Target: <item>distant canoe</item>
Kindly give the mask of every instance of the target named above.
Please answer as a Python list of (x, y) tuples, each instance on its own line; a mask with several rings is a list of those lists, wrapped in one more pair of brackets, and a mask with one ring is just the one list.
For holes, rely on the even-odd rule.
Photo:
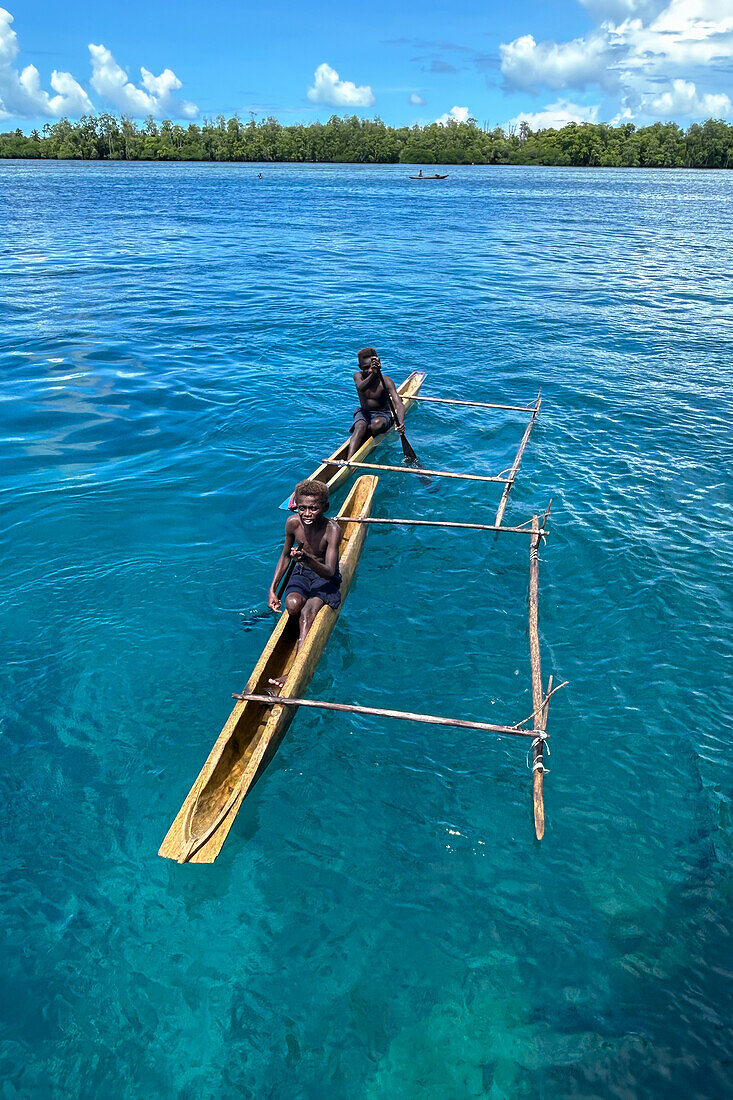
[(442, 180), (448, 178), (449, 173), (444, 175), (437, 174), (430, 176), (423, 175), (413, 176), (408, 177), (412, 180)]

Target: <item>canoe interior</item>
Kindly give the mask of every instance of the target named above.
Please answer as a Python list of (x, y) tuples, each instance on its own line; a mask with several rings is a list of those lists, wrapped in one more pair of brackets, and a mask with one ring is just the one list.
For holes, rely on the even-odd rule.
[[(247, 701), (236, 703), (212, 751), (161, 845), (159, 855), (183, 862), (213, 862), (220, 851), (243, 799), (262, 773), (277, 749), (295, 714), (295, 708), (273, 707)], [(308, 685), (347, 596), (366, 535), (367, 525), (349, 522), (345, 519), (340, 521), (342, 532), (340, 559), (342, 602), (338, 612), (325, 605), (318, 613), (301, 652), (297, 653), (297, 622), (284, 610), (244, 690), (249, 693), (267, 693), (273, 690), (269, 678), (287, 675), (282, 695), (298, 697)], [(344, 516), (368, 516), (378, 478), (367, 474), (356, 481), (341, 511)]]
[[(328, 461), (319, 465), (308, 477), (326, 483), (331, 495), (352, 476), (354, 471), (346, 467), (338, 467)], [(409, 397), (418, 394), (425, 378), (425, 372), (414, 370), (396, 389), (401, 396), (406, 412), (415, 404)], [(363, 461), (370, 452), (394, 432), (394, 427), (376, 438), (370, 437), (353, 456), (354, 461)], [(347, 456), (349, 437), (329, 456), (330, 460), (345, 460)], [(284, 510), (289, 510), (290, 498), (289, 496), (279, 507)]]

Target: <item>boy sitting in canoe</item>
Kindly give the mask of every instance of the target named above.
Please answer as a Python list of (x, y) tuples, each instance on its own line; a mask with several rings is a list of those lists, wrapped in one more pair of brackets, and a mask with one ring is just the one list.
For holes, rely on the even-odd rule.
[(351, 458), (370, 436), (374, 437), (387, 431), (394, 421), (391, 405), (396, 416), (396, 430), (400, 435), (404, 435), (404, 406), (392, 379), (381, 372), (381, 362), (374, 347), (364, 347), (358, 353), (359, 370), (353, 376), (361, 406), (355, 412), (347, 454), (347, 458)]
[[(299, 618), (299, 652), (320, 608), (326, 604), (337, 610), (341, 603), (339, 561), (341, 530), (337, 522), (326, 518), (325, 513), (328, 507), (328, 490), (326, 485), (316, 480), (306, 479), (296, 486), (294, 496), (297, 513), (286, 520), (284, 546), (277, 564), (268, 596), (268, 606), (275, 612), (281, 611), (281, 601), (275, 590), (293, 560), (295, 564), (283, 596), (286, 609), (292, 617)], [(286, 677), (282, 676), (269, 681), (277, 687), (283, 687)]]

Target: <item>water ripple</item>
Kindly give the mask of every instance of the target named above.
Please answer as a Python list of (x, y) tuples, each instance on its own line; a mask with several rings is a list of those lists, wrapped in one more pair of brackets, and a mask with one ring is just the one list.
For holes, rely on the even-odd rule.
[[(0, 463), (3, 680), (0, 744), (3, 752), (4, 1074), (8, 1096), (119, 1095), (329, 1097), (634, 1096), (726, 1096), (733, 1084), (725, 1038), (730, 1012), (731, 757), (725, 717), (731, 710), (731, 319), (730, 174), (452, 167), (446, 188), (411, 190), (401, 166), (268, 166), (261, 182), (250, 165), (2, 164), (7, 211), (3, 246)], [(521, 522), (553, 500), (551, 537), (540, 553), (543, 672), (571, 682), (551, 703), (546, 839), (533, 842), (526, 749), (511, 738), (313, 713), (298, 716), (272, 767), (243, 807), (219, 861), (210, 868), (174, 867), (156, 858), (157, 845), (270, 633), (264, 601), (283, 531), (277, 504), (343, 434), (353, 405), (354, 350), (373, 342), (396, 377), (422, 366), (432, 394), (528, 404), (542, 385), (544, 402), (506, 517)], [(526, 632), (527, 542), (419, 529), (372, 529), (347, 606), (311, 687), (312, 695), (507, 722), (532, 711)], [(524, 415), (424, 405), (410, 415), (410, 439), (427, 466), (495, 473), (511, 465)], [(410, 478), (381, 478), (375, 514), (492, 521), (498, 487), (438, 483), (427, 493)]]

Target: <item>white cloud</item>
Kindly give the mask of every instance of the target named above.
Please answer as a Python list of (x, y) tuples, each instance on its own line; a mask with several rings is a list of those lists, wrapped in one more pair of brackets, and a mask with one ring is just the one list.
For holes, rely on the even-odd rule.
[(722, 117), (730, 115), (733, 108), (729, 95), (722, 93), (718, 94), (710, 93), (701, 95), (697, 92), (695, 84), (681, 79), (674, 79), (671, 89), (655, 96), (645, 97), (643, 104), (646, 112), (665, 120), (673, 117), (695, 118)]
[(629, 122), (633, 122), (635, 116), (631, 109), (627, 106), (621, 110), (612, 118), (609, 121), (609, 125), (616, 126)]
[[(628, 51), (625, 63), (632, 69), (645, 73), (663, 73), (667, 75), (688, 75), (690, 67), (726, 64), (733, 60), (733, 6), (729, 0), (672, 0), (647, 26), (642, 19), (629, 19), (614, 29), (620, 41), (624, 42)], [(680, 68), (688, 70), (686, 74)]]
[(322, 63), (316, 69), (314, 75), (314, 85), (307, 90), (308, 99), (315, 103), (336, 106), (359, 106), (364, 107), (371, 106), (375, 101), (370, 85), (356, 86), (353, 82), (340, 80), (338, 73), (326, 63)]
[[(638, 114), (670, 113), (689, 118), (713, 114), (730, 117), (729, 74), (733, 61), (733, 0), (578, 0), (600, 22), (586, 35), (567, 42), (537, 42), (530, 33), (500, 46), (502, 75), (508, 88), (538, 91), (542, 88), (557, 90), (581, 89), (596, 85), (608, 96), (603, 115), (627, 119)], [(707, 89), (703, 95), (696, 90), (701, 84)]]
[(414, 106), (423, 106), (426, 104), (426, 100), (420, 95), (416, 93), (411, 93), (409, 97), (409, 103)]
[(181, 88), (181, 82), (172, 70), (166, 69), (157, 77), (141, 66), (142, 87), (137, 86), (128, 80), (128, 75), (119, 65), (109, 49), (102, 45), (88, 44), (92, 66), (91, 87), (119, 109), (137, 116), (150, 114), (156, 117), (171, 116), (175, 117), (194, 118), (198, 115), (198, 108), (191, 102), (178, 100), (173, 94)]
[(17, 35), (10, 25), (13, 21), (13, 16), (5, 8), (0, 8), (0, 65), (5, 66), (11, 64), (16, 58), (19, 48), (17, 44)]
[(612, 21), (620, 21), (635, 16), (652, 17), (668, 5), (669, 0), (580, 0), (581, 5), (592, 13), (603, 19), (608, 19)]
[(17, 34), (12, 28), (13, 16), (5, 8), (0, 8), (0, 118), (33, 118), (41, 116), (56, 117), (67, 114), (76, 115), (92, 112), (94, 108), (85, 91), (69, 73), (53, 70), (51, 77), (51, 88), (57, 94), (51, 95), (41, 87), (40, 75), (36, 66), (28, 65), (20, 73), (13, 65), (19, 53)]
[(597, 121), (599, 106), (595, 105), (590, 106), (580, 105), (562, 99), (547, 105), (543, 110), (536, 112), (521, 112), (506, 124), (505, 129), (516, 129), (522, 122), (526, 122), (532, 130), (551, 129), (560, 129), (571, 123), (584, 123)]
[(519, 89), (535, 89), (543, 87), (557, 90), (570, 87), (580, 89), (592, 84), (604, 84), (615, 81), (615, 74), (611, 68), (614, 46), (607, 35), (602, 33), (579, 38), (564, 43), (546, 42), (537, 43), (531, 34), (524, 35), (510, 43), (500, 45), (501, 70), (508, 87)]
[(451, 122), (462, 123), (467, 122), (470, 116), (468, 107), (453, 106), (450, 111), (445, 113), (435, 120), (439, 124), (445, 126)]
[[(95, 108), (85, 90), (70, 73), (53, 70), (50, 81), (53, 95), (43, 89), (38, 69), (31, 64), (19, 71), (14, 66), (19, 51), (18, 36), (12, 27), (13, 17), (9, 11), (0, 7), (0, 118), (35, 118), (41, 116), (57, 118), (65, 115), (74, 117), (93, 112)], [(170, 69), (165, 69), (158, 77), (142, 67), (142, 87), (137, 87), (128, 81), (127, 75), (116, 62), (111, 52), (102, 45), (89, 45), (92, 67), (91, 85), (95, 92), (109, 100), (114, 106), (138, 116), (148, 114), (192, 118), (199, 114), (195, 104), (176, 99), (173, 94), (181, 88), (181, 82)]]

